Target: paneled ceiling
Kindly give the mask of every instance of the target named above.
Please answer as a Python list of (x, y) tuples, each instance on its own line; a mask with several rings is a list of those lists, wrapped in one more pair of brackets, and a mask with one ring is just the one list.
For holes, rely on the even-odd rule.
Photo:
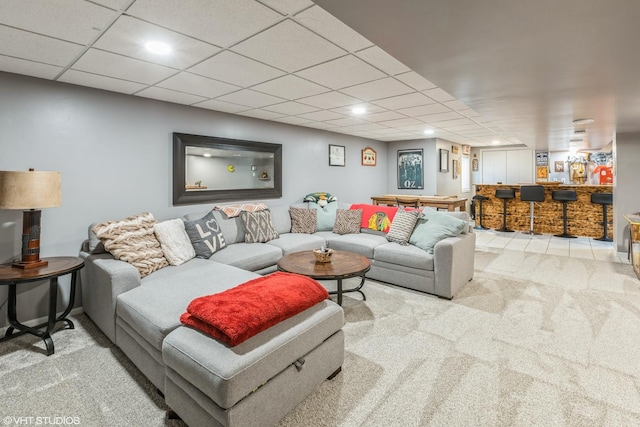
[[(599, 148), (610, 142), (617, 126), (629, 130), (631, 124), (619, 121), (633, 112), (620, 113), (621, 101), (639, 100), (636, 82), (621, 79), (619, 87), (610, 81), (621, 74), (629, 78), (637, 68), (638, 55), (618, 47), (605, 64), (597, 62), (598, 57), (575, 64), (574, 44), (558, 44), (546, 33), (556, 28), (542, 23), (536, 8), (552, 7), (557, 1), (528, 2), (494, 1), (481, 7), (471, 0), (437, 0), (391, 2), (380, 0), (200, 0), (2, 0), (0, 7), (0, 70), (240, 115), (386, 141), (436, 137), (473, 146), (485, 146), (496, 140), (509, 146), (524, 144), (538, 148), (566, 148), (574, 138), (572, 119), (582, 115), (596, 118), (595, 124), (583, 126), (582, 148)], [(604, 32), (591, 27), (592, 21), (580, 21), (587, 25), (566, 23), (572, 42), (593, 40)], [(492, 9), (498, 6), (519, 12), (534, 11), (532, 22), (509, 22), (501, 11), (496, 19)], [(612, 12), (617, 8), (598, 0), (564, 0), (558, 3), (588, 3), (590, 13)], [(568, 61), (538, 63), (545, 49), (557, 53), (566, 49)], [(168, 54), (153, 54), (143, 47), (150, 41), (164, 41), (172, 51)], [(633, 10), (623, 23), (637, 21), (640, 3), (611, 0)], [(598, 44), (597, 49), (587, 46), (585, 56), (604, 49), (606, 42), (620, 41), (622, 29)], [(624, 67), (635, 65), (625, 73), (611, 73), (611, 59), (621, 60)], [(596, 86), (585, 91), (581, 85), (593, 84), (592, 73), (601, 77), (604, 94)], [(575, 69), (589, 64), (574, 84)], [(539, 42), (532, 34), (517, 37), (519, 30), (541, 35)], [(364, 108), (364, 114), (354, 113), (354, 107)], [(528, 68), (534, 69), (537, 78), (532, 80)], [(531, 4), (512, 8), (511, 3)], [(475, 24), (476, 18), (491, 25)], [(633, 27), (625, 29), (633, 36)]]

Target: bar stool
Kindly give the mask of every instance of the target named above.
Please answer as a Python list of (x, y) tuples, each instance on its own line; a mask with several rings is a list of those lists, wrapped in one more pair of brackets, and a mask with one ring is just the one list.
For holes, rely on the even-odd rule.
[(520, 201), (530, 202), (530, 228), (529, 233), (530, 235), (539, 234), (534, 232), (534, 202), (543, 202), (545, 199), (545, 193), (544, 186), (540, 185), (522, 185), (520, 191)]
[(496, 229), (496, 231), (507, 232), (514, 232), (514, 230), (508, 229), (506, 225), (507, 209), (507, 203), (509, 199), (515, 199), (515, 189), (496, 189), (495, 193), (495, 197), (503, 200), (503, 223), (501, 228)]
[(419, 208), (420, 205), (419, 198), (415, 197), (414, 198), (406, 197), (396, 197), (396, 206), (401, 207), (408, 207)]
[(605, 241), (609, 242), (613, 240), (608, 237), (607, 205), (612, 205), (612, 193), (591, 193), (591, 203), (596, 204), (601, 204), (603, 212), (603, 222), (602, 220), (604, 236), (595, 240)]
[(554, 201), (558, 201), (562, 202), (563, 206), (563, 233), (554, 235), (557, 237), (570, 238), (577, 238), (573, 235), (570, 235), (567, 231), (567, 202), (577, 201), (577, 193), (573, 190), (556, 190), (552, 192), (552, 198)]
[[(489, 198), (483, 195), (477, 194), (473, 196), (474, 202), (479, 205), (479, 222), (476, 221), (477, 225), (473, 228), (476, 229), (482, 230), (486, 230), (489, 228), (484, 227), (483, 222), (483, 201), (488, 199)], [(474, 207), (474, 218), (477, 218), (477, 215), (475, 215), (475, 205)]]

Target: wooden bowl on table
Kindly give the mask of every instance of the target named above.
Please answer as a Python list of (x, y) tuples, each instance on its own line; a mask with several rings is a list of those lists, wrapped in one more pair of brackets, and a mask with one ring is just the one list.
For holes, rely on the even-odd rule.
[(327, 263), (327, 262), (331, 262), (331, 255), (333, 254), (334, 250), (329, 248), (324, 252), (323, 252), (319, 249), (314, 249), (313, 251), (314, 257), (315, 255), (316, 262)]

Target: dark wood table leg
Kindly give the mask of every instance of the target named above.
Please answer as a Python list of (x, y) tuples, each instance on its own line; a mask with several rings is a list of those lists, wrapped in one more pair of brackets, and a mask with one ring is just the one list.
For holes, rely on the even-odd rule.
[(342, 306), (342, 292), (343, 294), (342, 285), (342, 279), (337, 279), (337, 301), (338, 305)]

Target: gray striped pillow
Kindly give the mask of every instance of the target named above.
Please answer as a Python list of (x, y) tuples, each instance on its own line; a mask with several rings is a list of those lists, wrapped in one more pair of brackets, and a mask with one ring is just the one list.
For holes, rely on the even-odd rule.
[(393, 219), (386, 237), (388, 241), (397, 243), (401, 245), (407, 245), (414, 229), (418, 219), (421, 214), (419, 210), (406, 211), (400, 208)]
[(345, 234), (360, 233), (363, 209), (337, 209), (336, 214), (336, 218), (332, 232), (341, 235)]

